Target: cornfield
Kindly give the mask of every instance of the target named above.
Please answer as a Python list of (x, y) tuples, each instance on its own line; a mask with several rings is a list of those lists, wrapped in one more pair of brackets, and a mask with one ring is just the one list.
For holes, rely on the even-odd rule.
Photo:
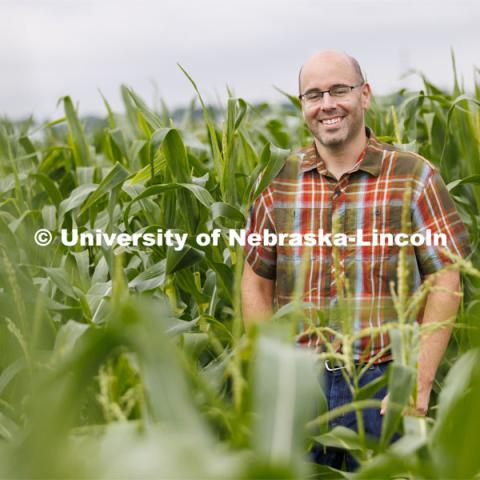
[[(372, 442), (362, 433), (341, 428), (327, 429), (332, 416), (380, 405), (369, 399), (372, 389), (361, 389), (353, 382), (354, 401), (342, 411), (327, 412), (321, 386), (322, 367), (316, 356), (294, 347), (295, 328), (303, 312), (302, 298), (275, 313), (271, 320), (245, 333), (240, 309), (240, 282), (243, 266), (242, 248), (228, 244), (225, 231), (244, 228), (251, 201), (280, 170), (288, 150), (311, 142), (296, 96), (285, 94), (285, 105), (250, 104), (228, 92), (223, 106), (206, 105), (196, 84), (185, 70), (196, 98), (181, 113), (151, 108), (130, 88), (121, 86), (124, 113), (114, 113), (105, 97), (105, 118), (83, 120), (70, 96), (61, 98), (65, 116), (40, 125), (31, 121), (0, 121), (0, 339), (0, 478), (168, 478), (479, 478), (480, 460), (476, 450), (480, 436), (480, 341), (478, 322), (480, 315), (479, 225), (480, 205), (480, 81), (469, 94), (458, 80), (453, 62), (455, 82), (452, 91), (444, 91), (422, 76), (423, 89), (418, 92), (401, 91), (375, 98), (366, 122), (381, 140), (420, 154), (438, 166), (469, 232), (474, 254), (470, 259), (455, 259), (462, 273), (464, 297), (449, 347), (436, 379), (427, 418), (401, 415), (412, 393), (419, 328), (405, 312), (412, 310), (429, 289), (429, 285), (409, 299), (398, 292), (400, 324), (391, 327), (399, 353), (377, 389), (388, 383), (393, 402), (386, 415), (380, 442)], [(59, 240), (60, 229), (113, 234), (171, 232), (188, 235), (184, 248), (162, 245), (64, 246)], [(348, 449), (362, 465), (354, 475), (310, 463), (307, 452), (313, 441)], [(217, 229), (222, 232), (217, 243), (201, 246), (192, 239)], [(34, 232), (48, 228), (54, 241), (41, 248), (34, 242)], [(395, 430), (401, 433), (401, 440), (388, 444)], [(402, 265), (398, 266), (401, 291)]]

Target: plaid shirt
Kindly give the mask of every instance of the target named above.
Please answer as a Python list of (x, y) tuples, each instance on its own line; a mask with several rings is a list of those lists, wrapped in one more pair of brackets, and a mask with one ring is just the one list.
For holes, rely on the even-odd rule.
[[(349, 236), (356, 235), (358, 229), (363, 230), (363, 239), (370, 242), (373, 233), (402, 233), (401, 216), (405, 190), (409, 184), (412, 189), (410, 208), (411, 233), (421, 233), (428, 229), (434, 233), (445, 233), (447, 240), (447, 249), (463, 258), (470, 253), (468, 235), (444, 183), (436, 167), (416, 153), (398, 151), (390, 145), (379, 142), (367, 127), (368, 144), (353, 168), (338, 180), (328, 171), (314, 144), (293, 152), (278, 175), (253, 203), (247, 225), (247, 234), (258, 233), (263, 237), (265, 230), (276, 233), (318, 234), (319, 229), (326, 233), (332, 233), (332, 218), (335, 212), (338, 217), (339, 232)], [(251, 246), (247, 244), (244, 249), (246, 259), (257, 274), (268, 279), (275, 279), (275, 307), (281, 307), (293, 300), (296, 280), (303, 280), (303, 301), (315, 305), (315, 309), (306, 311), (306, 315), (299, 326), (297, 341), (300, 346), (322, 351), (321, 340), (313, 333), (305, 333), (309, 325), (319, 325), (319, 317), (326, 319), (327, 325), (338, 331), (341, 327), (338, 311), (337, 273), (334, 266), (332, 245), (301, 246)], [(344, 247), (339, 247), (340, 267), (349, 287), (348, 299), (353, 332), (370, 328), (369, 332), (354, 342), (354, 358), (363, 362), (375, 357), (373, 361), (380, 363), (391, 358), (388, 332), (380, 332), (375, 328), (398, 320), (390, 288), (392, 281), (397, 292), (397, 264), (401, 247), (394, 245), (358, 246), (350, 243)], [(407, 245), (406, 249), (409, 272), (409, 294), (419, 287), (425, 275), (432, 274), (452, 261), (442, 252), (442, 247)], [(300, 279), (304, 252), (308, 255), (304, 278)], [(421, 311), (417, 319), (421, 321)]]

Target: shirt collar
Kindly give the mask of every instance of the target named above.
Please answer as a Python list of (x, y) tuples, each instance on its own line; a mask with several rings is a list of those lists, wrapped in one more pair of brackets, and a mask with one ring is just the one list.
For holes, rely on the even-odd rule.
[[(362, 170), (371, 174), (377, 177), (380, 173), (383, 155), (386, 146), (379, 142), (369, 127), (366, 127), (366, 134), (368, 138), (367, 146), (362, 152), (358, 160), (350, 172), (358, 170)], [(328, 171), (323, 160), (318, 153), (314, 142), (303, 150), (303, 157), (300, 166), (300, 174), (316, 168), (320, 174), (324, 175), (328, 174)]]

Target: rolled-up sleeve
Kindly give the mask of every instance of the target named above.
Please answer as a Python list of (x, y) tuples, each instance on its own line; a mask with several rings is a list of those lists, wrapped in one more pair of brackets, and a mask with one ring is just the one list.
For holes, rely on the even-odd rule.
[(272, 214), (273, 198), (273, 191), (272, 186), (268, 186), (257, 198), (252, 205), (246, 227), (246, 239), (251, 234), (255, 233), (259, 235), (261, 239), (259, 246), (252, 246), (247, 241), (244, 247), (244, 253), (246, 259), (256, 274), (268, 279), (276, 279), (276, 247), (265, 245), (265, 232), (276, 233), (275, 227)]
[(443, 234), (447, 245), (429, 245), (425, 244), (415, 247), (415, 251), (422, 275), (431, 274), (454, 262), (443, 251), (447, 248), (450, 252), (463, 258), (467, 257), (472, 252), (468, 233), (457, 211), (454, 203), (443, 180), (436, 169), (432, 169), (423, 187), (414, 202), (412, 220), (413, 232), (428, 236), (429, 230), (433, 241), (436, 234)]

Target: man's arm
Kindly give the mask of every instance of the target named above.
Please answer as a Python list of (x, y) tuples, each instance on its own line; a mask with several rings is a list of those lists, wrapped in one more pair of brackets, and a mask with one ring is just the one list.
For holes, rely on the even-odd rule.
[(430, 292), (427, 298), (423, 317), (422, 326), (427, 326), (428, 324), (448, 322), (448, 326), (425, 332), (421, 335), (419, 352), (417, 386), (417, 395), (416, 410), (419, 415), (423, 415), (427, 413), (430, 394), (438, 367), (446, 349), (451, 335), (453, 322), (457, 313), (460, 302), (460, 274), (456, 271), (448, 270), (435, 275), (433, 286), (439, 290)]
[[(427, 297), (423, 318), (422, 327), (434, 323), (448, 323), (443, 327), (438, 327), (431, 331), (427, 331), (422, 334), (420, 339), (417, 381), (417, 397), (415, 410), (418, 415), (426, 415), (431, 391), (437, 370), (448, 344), (452, 331), (452, 327), (460, 302), (460, 274), (455, 271), (450, 270), (433, 274), (433, 285), (438, 291), (431, 291)], [(388, 393), (382, 401), (381, 415), (385, 414), (388, 398)]]
[(247, 261), (245, 261), (244, 269), (241, 286), (242, 302), (242, 310), (246, 330), (254, 323), (267, 319), (273, 314), (273, 303), (274, 281), (257, 275)]

